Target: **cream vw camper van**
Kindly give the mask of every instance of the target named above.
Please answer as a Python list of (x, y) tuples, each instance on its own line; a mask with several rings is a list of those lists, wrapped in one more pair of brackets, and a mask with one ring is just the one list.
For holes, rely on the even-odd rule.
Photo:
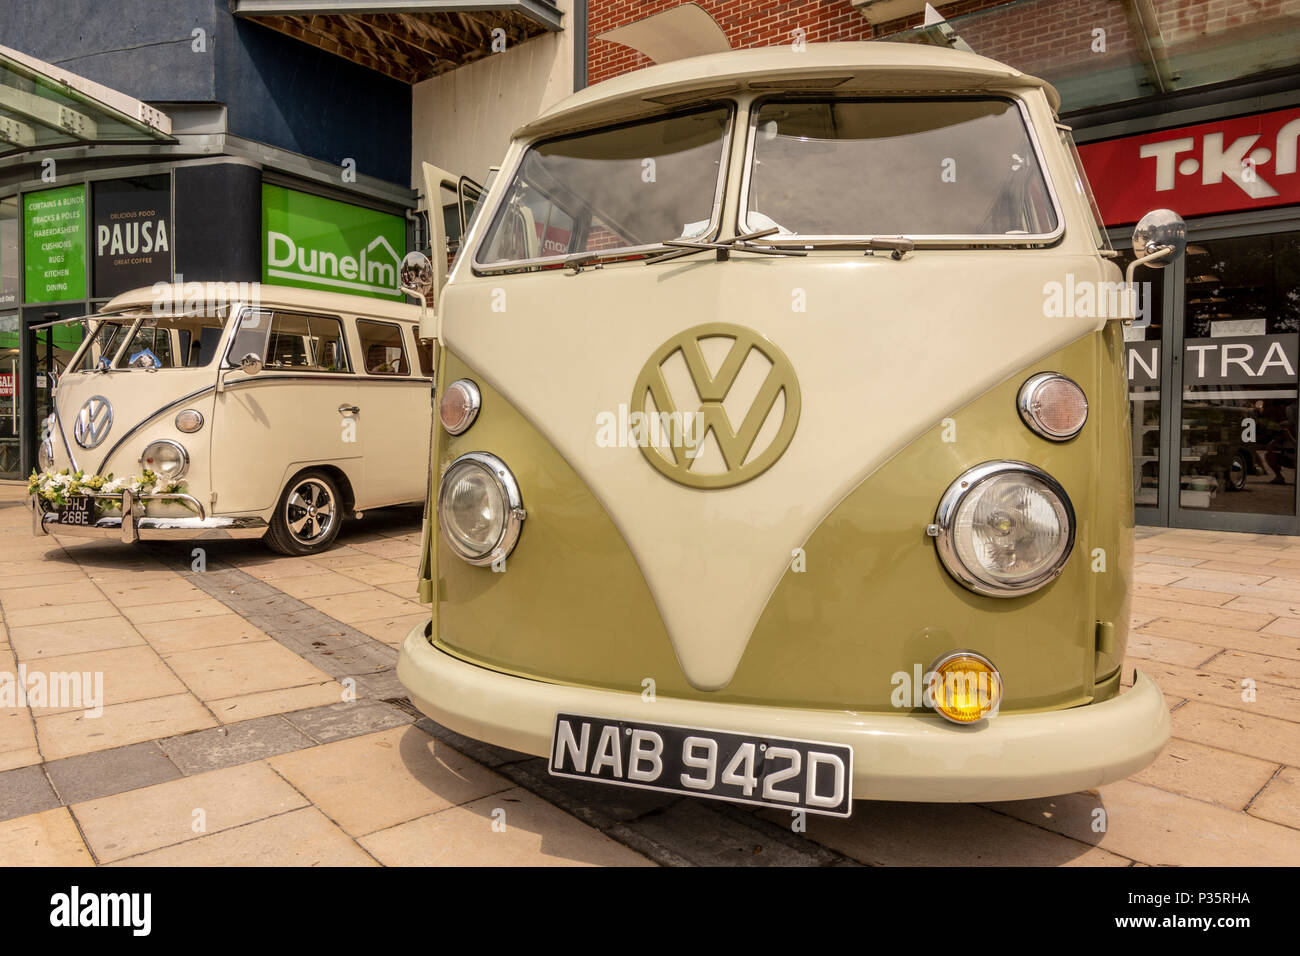
[[(435, 305), (439, 401), (421, 590), (433, 613), (406, 637), (397, 673), (422, 712), (468, 736), (545, 758), (556, 776), (845, 816), (856, 799), (986, 802), (1068, 792), (1127, 777), (1156, 758), (1170, 732), (1163, 696), (1147, 675), (1122, 682), (1131, 588), (1133, 509), (1123, 325), (1132, 315), (1128, 286), (1099, 223), (1050, 86), (976, 54), (906, 44), (865, 43), (742, 51), (682, 60), (607, 81), (570, 97), (518, 131)], [(1159, 267), (1182, 252), (1186, 232), (1176, 215), (1158, 210), (1138, 227), (1133, 266)], [(1063, 289), (1090, 291), (1061, 309)]]
[(113, 298), (100, 314), (86, 318), (87, 337), (58, 383), (30, 489), (34, 532), (149, 540), (217, 536), (262, 539), (274, 550), (289, 555), (313, 554), (330, 548), (344, 519), (373, 508), (423, 500), (427, 463), (433, 355), (416, 337), (419, 307), (369, 298), (256, 284), (186, 283), (139, 289)]

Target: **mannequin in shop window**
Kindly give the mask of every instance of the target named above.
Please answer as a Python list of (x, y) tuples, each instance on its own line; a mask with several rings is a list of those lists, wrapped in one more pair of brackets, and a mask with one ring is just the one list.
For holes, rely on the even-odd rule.
[(1286, 406), (1286, 420), (1281, 430), (1268, 445), (1265, 451), (1265, 459), (1273, 475), (1270, 484), (1287, 484), (1282, 472), (1283, 468), (1295, 469), (1297, 461), (1297, 416), (1300, 411), (1300, 404), (1293, 402)]

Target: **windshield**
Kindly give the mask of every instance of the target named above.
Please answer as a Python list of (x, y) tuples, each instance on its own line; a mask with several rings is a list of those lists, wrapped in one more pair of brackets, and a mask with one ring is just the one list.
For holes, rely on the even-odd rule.
[(528, 148), (478, 252), (479, 265), (521, 262), (588, 252), (606, 254), (660, 244), (666, 239), (703, 237), (713, 231), (720, 202), (721, 171), (731, 112), (729, 107), (720, 106), (544, 142)]
[(1001, 97), (965, 97), (958, 99), (767, 101), (758, 109), (754, 123), (752, 164), (746, 189), (744, 231), (755, 231), (776, 226), (782, 235), (818, 237), (903, 236), (914, 237), (1047, 237), (1058, 229), (1058, 215), (1017, 103)]
[[(191, 313), (176, 315), (131, 312), (94, 317), (90, 321), (99, 323), (76, 363), (75, 371), (91, 371), (99, 369), (160, 369), (205, 367), (213, 362), (229, 310), (223, 306), (206, 313)], [(131, 334), (138, 320), (140, 326)]]

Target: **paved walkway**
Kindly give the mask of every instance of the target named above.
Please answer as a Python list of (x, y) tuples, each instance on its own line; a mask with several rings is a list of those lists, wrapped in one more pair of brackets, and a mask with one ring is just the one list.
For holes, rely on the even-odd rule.
[(1300, 539), (1183, 531), (1142, 534), (1130, 661), (1154, 675), (1172, 706), (1175, 738), (1155, 765), (1128, 781), (1065, 797), (988, 805), (858, 803), (849, 822), (809, 817), (807, 833), (792, 832), (790, 815), (549, 778), (543, 761), (462, 739), (412, 711), (392, 673), (398, 643), (427, 612), (414, 596), (420, 510), (392, 509), (346, 525), (337, 548), (313, 560), (275, 557), (255, 541), (125, 547), (70, 538), (32, 538), (22, 487), (2, 485), (0, 500), (0, 674), (103, 674), (103, 714), (37, 700), (0, 705), (0, 864), (265, 864), (820, 865), (953, 863), (1073, 865), (1300, 864)]

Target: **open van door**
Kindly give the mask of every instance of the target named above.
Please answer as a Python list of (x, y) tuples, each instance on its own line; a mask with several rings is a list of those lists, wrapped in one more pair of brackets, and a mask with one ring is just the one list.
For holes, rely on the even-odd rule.
[(450, 268), (484, 195), (484, 188), (467, 177), (454, 175), (429, 163), (422, 165), (430, 238), (430, 258), (433, 274), (430, 291), (424, 296), (426, 308), (421, 320), (418, 335), (420, 347), (432, 347), (435, 361), (434, 404), (430, 434), (430, 462), (423, 534), (419, 589), (421, 600), (433, 605), (433, 612), (436, 617), (436, 599), (432, 583), (436, 578), (436, 538), (434, 534), (437, 465), (441, 430), (438, 426), (437, 399), (437, 360), (440, 343), (441, 308), (440, 295)]
[[(429, 311), (433, 314), (435, 323), (439, 312), (438, 299), (451, 265), (467, 232), (484, 194), (484, 189), (481, 185), (465, 176), (456, 176), (447, 171), (428, 163), (422, 164), (430, 237), (430, 256), (434, 270), (433, 290), (428, 299)], [(437, 338), (436, 333), (421, 327), (420, 338)]]

